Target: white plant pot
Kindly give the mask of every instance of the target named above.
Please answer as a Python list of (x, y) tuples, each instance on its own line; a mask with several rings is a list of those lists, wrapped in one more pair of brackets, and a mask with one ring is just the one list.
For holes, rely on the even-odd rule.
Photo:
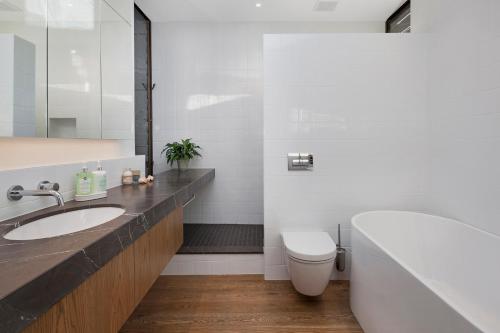
[(188, 169), (189, 164), (190, 160), (186, 160), (188, 159), (184, 160), (177, 160), (178, 169), (181, 170)]

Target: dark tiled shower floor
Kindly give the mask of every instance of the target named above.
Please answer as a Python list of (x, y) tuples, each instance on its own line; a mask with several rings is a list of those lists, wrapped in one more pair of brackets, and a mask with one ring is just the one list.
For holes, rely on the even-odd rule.
[(184, 224), (184, 242), (177, 254), (224, 254), (263, 253), (263, 225), (249, 225), (227, 224)]

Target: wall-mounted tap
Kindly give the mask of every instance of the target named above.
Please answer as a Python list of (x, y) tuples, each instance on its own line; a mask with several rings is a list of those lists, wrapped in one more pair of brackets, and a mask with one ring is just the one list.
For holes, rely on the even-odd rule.
[(57, 203), (60, 207), (64, 206), (64, 201), (63, 197), (59, 191), (59, 183), (52, 183), (48, 181), (41, 181), (38, 185), (36, 190), (25, 190), (21, 185), (15, 185), (10, 187), (7, 192), (7, 198), (12, 201), (17, 201), (21, 199), (25, 196), (50, 196), (56, 199)]

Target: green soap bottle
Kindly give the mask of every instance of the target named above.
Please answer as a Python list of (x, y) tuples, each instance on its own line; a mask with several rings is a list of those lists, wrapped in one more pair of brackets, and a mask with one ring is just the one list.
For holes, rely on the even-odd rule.
[(85, 166), (84, 165), (81, 171), (82, 172), (77, 173), (76, 178), (76, 195), (89, 195), (93, 193), (93, 188), (94, 184), (93, 177), (94, 177), (92, 173), (87, 170), (89, 169)]

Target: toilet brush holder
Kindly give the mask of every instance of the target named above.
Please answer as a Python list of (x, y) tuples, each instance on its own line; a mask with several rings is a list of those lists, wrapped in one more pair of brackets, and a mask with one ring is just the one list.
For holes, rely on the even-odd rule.
[(345, 270), (345, 262), (346, 250), (343, 248), (338, 247), (337, 249), (336, 258), (335, 262), (337, 271), (342, 272)]
[(338, 224), (338, 242), (336, 252), (336, 256), (335, 263), (337, 271), (342, 272), (345, 270), (345, 263), (346, 251), (341, 245), (341, 243), (340, 224)]

